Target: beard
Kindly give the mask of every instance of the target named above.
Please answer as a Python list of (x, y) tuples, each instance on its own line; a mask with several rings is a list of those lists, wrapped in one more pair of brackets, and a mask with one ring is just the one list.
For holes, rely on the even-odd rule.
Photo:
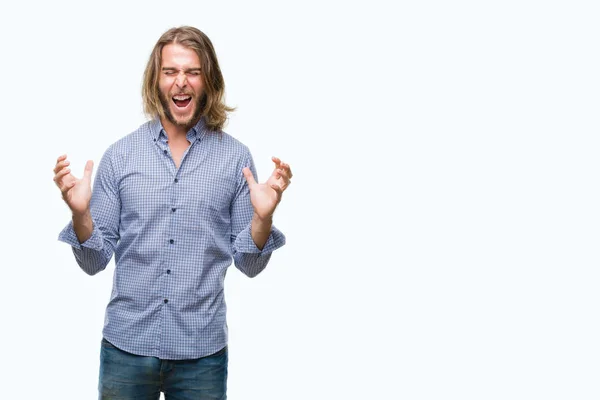
[(203, 106), (205, 103), (206, 96), (204, 92), (200, 98), (190, 93), (176, 93), (179, 94), (183, 94), (188, 95), (192, 97), (191, 101), (195, 101), (195, 109), (189, 118), (183, 119), (176, 119), (171, 110), (171, 107), (176, 107), (176, 106), (171, 99), (175, 94), (169, 94), (169, 98), (166, 97), (165, 94), (159, 91), (159, 98), (165, 114), (166, 118), (174, 125), (183, 127), (189, 130), (189, 129), (195, 125), (200, 118), (202, 113)]

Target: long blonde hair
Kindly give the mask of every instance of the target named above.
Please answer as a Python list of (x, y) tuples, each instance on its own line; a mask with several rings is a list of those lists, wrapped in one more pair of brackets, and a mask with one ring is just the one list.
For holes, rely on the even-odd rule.
[(162, 50), (167, 44), (177, 43), (196, 52), (200, 60), (205, 95), (201, 104), (201, 116), (205, 118), (206, 125), (210, 130), (221, 131), (227, 119), (227, 113), (236, 109), (226, 105), (224, 101), (224, 80), (218, 62), (214, 48), (209, 38), (202, 32), (196, 28), (189, 26), (182, 26), (175, 28), (171, 28), (162, 35), (156, 44), (150, 56), (144, 73), (142, 91), (144, 111), (148, 117), (153, 118), (157, 117), (166, 118), (166, 112), (160, 100), (159, 84), (159, 73), (161, 69), (162, 56)]

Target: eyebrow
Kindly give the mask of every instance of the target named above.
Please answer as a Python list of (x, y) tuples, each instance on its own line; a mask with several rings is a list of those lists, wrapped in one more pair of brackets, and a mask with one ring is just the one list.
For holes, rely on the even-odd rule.
[[(160, 70), (165, 71), (177, 71), (177, 68), (171, 67), (164, 67)], [(201, 71), (201, 68), (190, 68), (183, 71), (188, 72), (196, 72)]]

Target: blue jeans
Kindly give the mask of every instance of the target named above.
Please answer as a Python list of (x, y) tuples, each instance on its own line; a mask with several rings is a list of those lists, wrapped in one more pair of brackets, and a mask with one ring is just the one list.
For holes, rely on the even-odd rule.
[(160, 392), (164, 392), (165, 400), (180, 400), (197, 399), (226, 400), (226, 390), (228, 355), (227, 347), (212, 355), (198, 359), (186, 360), (162, 360), (155, 357), (139, 356), (120, 350), (102, 338), (100, 360), (99, 393), (99, 400), (117, 399), (158, 400), (160, 396)]

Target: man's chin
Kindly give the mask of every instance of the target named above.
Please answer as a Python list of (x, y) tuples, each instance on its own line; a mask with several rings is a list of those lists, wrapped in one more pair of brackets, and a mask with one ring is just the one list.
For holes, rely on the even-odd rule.
[(173, 121), (175, 124), (176, 125), (184, 127), (188, 127), (193, 124), (193, 119), (190, 117), (186, 118), (175, 118), (175, 120)]
[(179, 115), (175, 112), (174, 111), (176, 110), (171, 110), (171, 117), (172, 115), (171, 122), (174, 124), (178, 126), (188, 127), (189, 126), (194, 123), (194, 116), (193, 114), (187, 115)]
[(173, 108), (172, 104), (167, 110), (166, 116), (169, 121), (173, 124), (177, 126), (188, 128), (192, 127), (200, 118), (201, 114), (200, 110), (196, 109), (194, 113), (187, 113), (183, 114), (178, 112), (179, 110)]

